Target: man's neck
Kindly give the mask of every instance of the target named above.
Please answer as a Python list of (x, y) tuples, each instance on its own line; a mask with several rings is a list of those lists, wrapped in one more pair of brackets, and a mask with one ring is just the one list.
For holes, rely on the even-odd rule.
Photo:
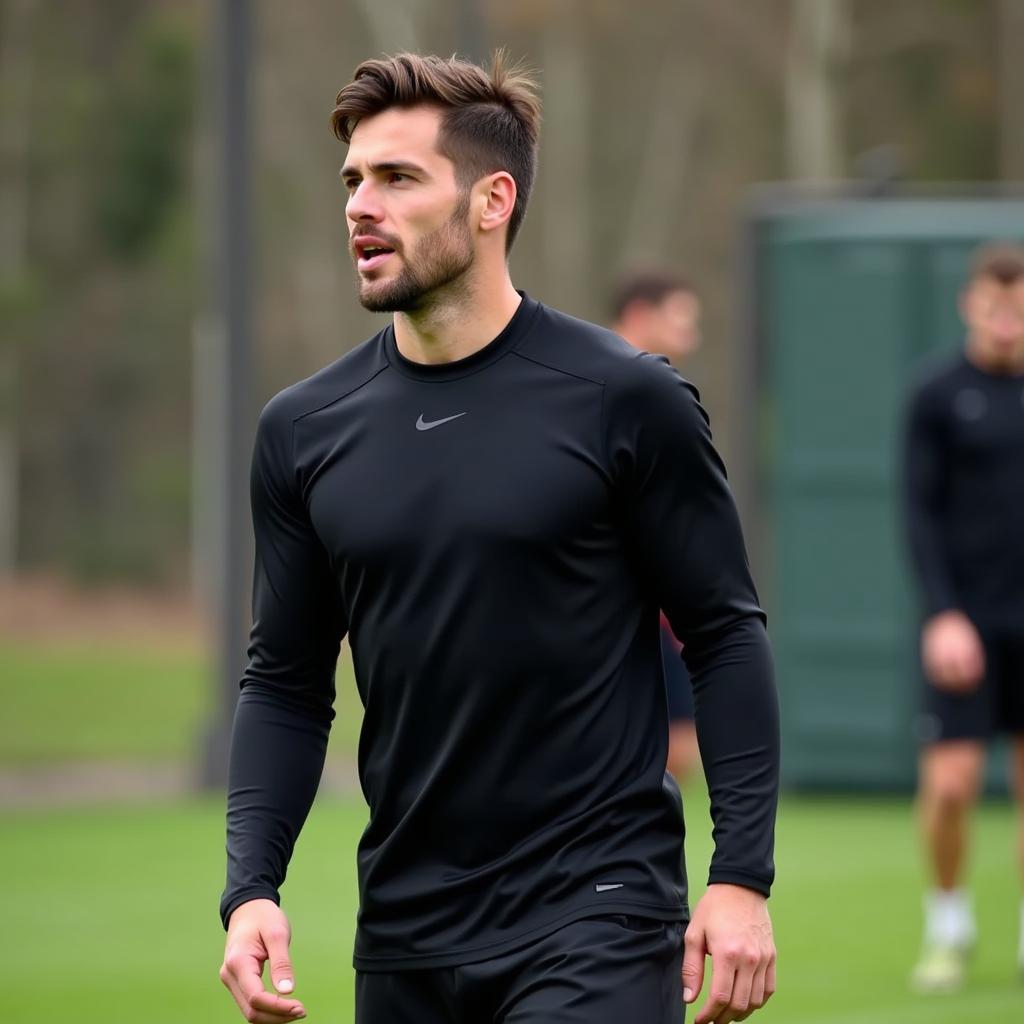
[(452, 362), (466, 358), (487, 345), (502, 332), (514, 315), (522, 299), (507, 274), (489, 286), (479, 281), (469, 282), (463, 288), (451, 291), (423, 311), (396, 313), (394, 317), (395, 342), (401, 355), (413, 362), (432, 364)]
[(1008, 354), (1006, 358), (1001, 358), (988, 350), (985, 346), (973, 339), (968, 338), (965, 353), (968, 360), (978, 369), (989, 374), (999, 376), (1015, 376), (1024, 374), (1024, 349)]

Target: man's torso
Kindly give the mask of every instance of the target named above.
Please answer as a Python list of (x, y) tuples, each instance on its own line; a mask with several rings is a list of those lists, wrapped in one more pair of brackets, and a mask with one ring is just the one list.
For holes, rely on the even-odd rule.
[(361, 909), (355, 961), (363, 969), (427, 965), (495, 954), (576, 916), (620, 910), (678, 919), (686, 907), (679, 794), (664, 774), (666, 718), (656, 606), (646, 594), (618, 527), (614, 472), (606, 449), (605, 384), (634, 354), (614, 336), (525, 300), (506, 332), (474, 357), (431, 368), (401, 360), (389, 328), (341, 361), (291, 390), (294, 469), (310, 518), (339, 586), (365, 716), (360, 745), (360, 775), (372, 815), (359, 849)]

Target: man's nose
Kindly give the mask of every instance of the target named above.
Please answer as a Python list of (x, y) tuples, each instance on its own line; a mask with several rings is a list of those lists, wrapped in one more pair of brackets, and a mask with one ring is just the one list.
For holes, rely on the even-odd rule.
[(346, 206), (346, 215), (349, 220), (355, 222), (364, 221), (379, 222), (382, 218), (383, 214), (374, 190), (367, 181), (363, 181), (350, 194)]

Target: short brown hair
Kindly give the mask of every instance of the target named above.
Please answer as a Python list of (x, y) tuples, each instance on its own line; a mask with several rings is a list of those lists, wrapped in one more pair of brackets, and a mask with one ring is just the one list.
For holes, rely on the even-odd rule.
[(980, 279), (992, 279), (1005, 286), (1012, 285), (1024, 278), (1024, 248), (1014, 243), (989, 243), (976, 250), (971, 259), (969, 281), (973, 282)]
[(347, 144), (360, 120), (393, 107), (411, 107), (426, 104), (443, 108), (437, 151), (453, 162), (460, 187), (467, 188), (483, 175), (506, 170), (516, 182), (517, 196), (508, 225), (506, 251), (510, 248), (522, 222), (536, 173), (540, 104), (534, 78), (520, 66), (509, 66), (504, 50), (495, 51), (489, 71), (464, 59), (405, 53), (363, 61), (355, 70), (352, 81), (338, 92), (331, 118), (333, 133)]
[(668, 296), (677, 292), (693, 293), (693, 288), (688, 279), (680, 274), (665, 270), (647, 269), (633, 271), (621, 277), (613, 289), (611, 313), (614, 320), (619, 320), (630, 305), (638, 301), (657, 306)]

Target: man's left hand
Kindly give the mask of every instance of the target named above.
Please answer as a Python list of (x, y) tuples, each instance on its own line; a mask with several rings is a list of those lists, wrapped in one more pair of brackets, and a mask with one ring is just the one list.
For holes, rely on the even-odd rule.
[(745, 1020), (755, 1010), (763, 1006), (774, 992), (776, 985), (776, 952), (766, 898), (753, 890), (730, 884), (712, 884), (698, 903), (685, 935), (685, 952), (682, 971), (685, 1002), (695, 1002), (703, 985), (706, 956), (712, 957), (712, 974), (709, 997), (693, 1024), (728, 1024)]

